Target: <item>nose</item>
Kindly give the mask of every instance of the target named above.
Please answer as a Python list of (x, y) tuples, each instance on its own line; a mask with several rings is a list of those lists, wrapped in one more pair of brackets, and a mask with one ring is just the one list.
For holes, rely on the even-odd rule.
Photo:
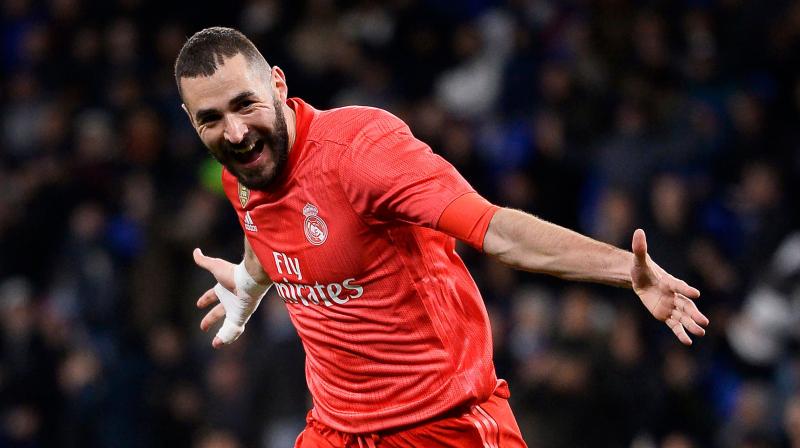
[(242, 142), (247, 132), (247, 127), (245, 123), (233, 116), (229, 115), (225, 117), (224, 138), (232, 144), (238, 144)]

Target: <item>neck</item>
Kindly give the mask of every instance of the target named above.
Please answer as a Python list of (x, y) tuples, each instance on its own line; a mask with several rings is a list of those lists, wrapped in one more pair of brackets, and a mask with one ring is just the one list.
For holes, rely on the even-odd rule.
[(296, 114), (294, 110), (285, 103), (283, 105), (287, 129), (288, 139), (288, 146), (290, 153), (294, 145), (296, 138)]

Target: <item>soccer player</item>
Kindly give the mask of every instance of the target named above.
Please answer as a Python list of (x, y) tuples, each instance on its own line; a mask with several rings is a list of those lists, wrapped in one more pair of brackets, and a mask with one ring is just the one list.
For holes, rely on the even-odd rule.
[(386, 111), (363, 106), (320, 111), (298, 98), (289, 98), (284, 73), (276, 66), (271, 68), (249, 39), (231, 28), (208, 28), (197, 33), (184, 44), (175, 64), (175, 75), (184, 108), (203, 143), (224, 168), (222, 178), (225, 192), (237, 213), (245, 236), (243, 261), (238, 265), (194, 251), (195, 263), (211, 272), (219, 283), (198, 299), (199, 308), (217, 303), (200, 322), (203, 330), (225, 318), (212, 344), (216, 349), (237, 339), (267, 289), (274, 284), (305, 347), (307, 382), (314, 402), (305, 429), (297, 439), (296, 447), (526, 447), (508, 403), (509, 387), (494, 371), (489, 321), (479, 291), (455, 249), (456, 238), (514, 268), (582, 281), (591, 281), (632, 288), (652, 316), (666, 323), (682, 343), (691, 344), (690, 333), (701, 337), (709, 320), (694, 305), (699, 291), (667, 273), (648, 256), (644, 231), (633, 232), (632, 254), (521, 212), (496, 206), (483, 199), (454, 168), (415, 137), (402, 121)]

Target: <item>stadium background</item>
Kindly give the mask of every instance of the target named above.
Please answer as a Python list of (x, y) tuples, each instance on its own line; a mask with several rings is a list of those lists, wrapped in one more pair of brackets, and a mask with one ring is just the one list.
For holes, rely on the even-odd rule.
[(570, 283), (511, 271), (464, 247), (462, 252), (481, 288), (493, 321), (497, 371), (511, 382), (515, 410), (530, 447), (800, 447), (800, 242), (796, 193), (800, 176), (800, 1), (449, 0), (337, 1), (230, 0), (223, 2), (149, 2), (142, 0), (4, 0), (0, 8), (0, 387), (0, 447), (290, 447), (308, 408), (300, 346), (278, 299), (265, 301), (239, 343), (214, 353), (193, 303), (213, 279), (191, 262), (192, 247), (235, 261), (241, 254), (241, 231), (219, 188), (218, 171), (181, 111), (172, 76), (173, 61), (184, 39), (205, 25), (240, 27), (287, 76), (290, 94), (321, 108), (357, 103), (387, 108), (407, 121), (418, 136), (451, 162), (486, 196), (625, 248), (636, 226), (647, 229), (651, 254), (661, 265), (703, 290), (700, 306), (713, 321), (707, 336), (686, 349), (644, 310), (630, 291)]

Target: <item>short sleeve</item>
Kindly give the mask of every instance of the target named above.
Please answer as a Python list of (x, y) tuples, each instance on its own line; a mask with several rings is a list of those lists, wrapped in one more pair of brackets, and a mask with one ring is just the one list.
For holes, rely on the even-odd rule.
[(458, 197), (474, 190), (449, 162), (434, 153), (429, 146), (413, 136), (408, 126), (398, 118), (387, 112), (376, 109), (362, 130), (356, 134), (349, 146), (340, 156), (338, 170), (341, 185), (353, 208), (368, 224), (381, 223), (397, 220), (432, 228), (436, 228), (437, 222), (445, 208)]
[(477, 193), (469, 193), (459, 197), (446, 207), (438, 222), (437, 229), (466, 243), (479, 251), (483, 251), (483, 243), (491, 220), (499, 207), (492, 204)]

